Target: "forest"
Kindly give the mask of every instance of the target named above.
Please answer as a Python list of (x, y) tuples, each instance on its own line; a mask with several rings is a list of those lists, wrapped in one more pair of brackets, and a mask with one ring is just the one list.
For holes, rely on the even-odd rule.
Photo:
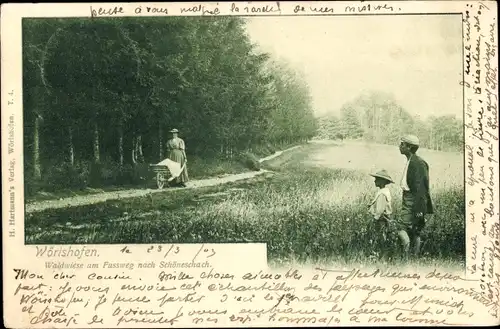
[(165, 144), (170, 129), (177, 127), (186, 143), (188, 157), (227, 158), (263, 147), (272, 149), (306, 141), (315, 135), (317, 127), (306, 82), (287, 64), (258, 51), (246, 33), (244, 20), (237, 17), (159, 17), (115, 19), (24, 19), (23, 24), (23, 78), (25, 178), (28, 194), (37, 190), (64, 187), (80, 187), (132, 183), (148, 163), (157, 163), (165, 157)]
[[(444, 116), (422, 119), (405, 111), (390, 94), (382, 92), (360, 93), (359, 97), (332, 111), (341, 114), (316, 118), (308, 85), (303, 76), (289, 64), (260, 51), (247, 34), (244, 19), (237, 17), (149, 17), (143, 18), (85, 19), (23, 19), (23, 76), (25, 189), (28, 196), (41, 190), (78, 189), (89, 187), (135, 185), (141, 183), (148, 171), (147, 165), (164, 160), (169, 129), (177, 128), (186, 143), (188, 159), (197, 159), (209, 167), (213, 161), (234, 161), (248, 154), (268, 155), (276, 150), (302, 143), (313, 138), (342, 139), (364, 139), (380, 143), (395, 144), (400, 135), (411, 132), (419, 136), (423, 147), (438, 150), (461, 150), (463, 145), (462, 122), (454, 117)], [(195, 176), (203, 170), (199, 166), (193, 170)]]
[(422, 147), (440, 151), (463, 151), (464, 145), (463, 140), (463, 121), (451, 115), (431, 116), (424, 118), (409, 113), (402, 107), (398, 103), (390, 93), (377, 91), (368, 91), (361, 94), (356, 98), (342, 106), (338, 115), (330, 114), (319, 118), (319, 137), (330, 139), (362, 139), (379, 143), (398, 145), (399, 137), (410, 132), (418, 136)]

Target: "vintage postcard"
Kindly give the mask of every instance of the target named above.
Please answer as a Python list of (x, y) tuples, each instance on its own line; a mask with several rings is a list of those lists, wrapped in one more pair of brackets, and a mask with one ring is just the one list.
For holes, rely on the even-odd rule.
[(3, 325), (9, 328), (110, 328), (338, 326), (499, 325), (500, 268), (498, 82), (498, 41), (497, 4), (493, 1), (419, 1), (267, 2), (2, 4), (1, 11), (1, 99), (3, 262)]

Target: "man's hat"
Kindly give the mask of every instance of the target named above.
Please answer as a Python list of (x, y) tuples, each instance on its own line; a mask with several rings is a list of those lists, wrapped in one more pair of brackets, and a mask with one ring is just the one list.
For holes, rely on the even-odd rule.
[(369, 175), (371, 176), (381, 178), (386, 180), (390, 182), (390, 183), (394, 183), (394, 182), (390, 176), (385, 169), (384, 169), (372, 174)]
[(401, 138), (401, 141), (415, 146), (419, 146), (419, 140), (417, 136), (413, 135), (406, 135)]
[(174, 128), (175, 129), (170, 130), (171, 133), (178, 133), (179, 131), (178, 130)]

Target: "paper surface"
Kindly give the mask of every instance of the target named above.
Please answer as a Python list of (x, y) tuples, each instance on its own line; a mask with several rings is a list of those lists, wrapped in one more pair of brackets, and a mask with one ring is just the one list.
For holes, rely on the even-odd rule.
[[(2, 102), (3, 298), (4, 325), (9, 328), (234, 327), (401, 325), (499, 325), (500, 263), (498, 104), (498, 30), (496, 1), (341, 2), (265, 2), (2, 4), (1, 16)], [(345, 229), (345, 236), (353, 237), (366, 228), (349, 214), (333, 224), (351, 194), (373, 188), (373, 182), (353, 183), (348, 179), (314, 183), (301, 197), (293, 198), (301, 180), (287, 189), (266, 188), (252, 200), (260, 185), (245, 185), (199, 193), (182, 202), (183, 194), (169, 191), (126, 199), (118, 194), (111, 201), (68, 207), (62, 218), (60, 208), (25, 207), (27, 170), (23, 163), (34, 154), (22, 143), (34, 122), (55, 120), (48, 114), (35, 118), (27, 114), (24, 97), (44, 90), (23, 88), (23, 46), (22, 23), (34, 18), (91, 18), (97, 21), (151, 16), (164, 19), (227, 16), (244, 16), (253, 20), (251, 33), (265, 50), (277, 57), (289, 54), (291, 66), (304, 71), (298, 76), (309, 79), (318, 113), (328, 113), (329, 106), (341, 108), (369, 85), (393, 90), (413, 115), (439, 116), (443, 110), (463, 118), (463, 146), (455, 159), (442, 157), (438, 150), (418, 150), (429, 163), (431, 186), (454, 184), (450, 175), (463, 173), (464, 198), (450, 199), (447, 210), (465, 204), (463, 213), (465, 254), (462, 264), (439, 258), (388, 266), (359, 261), (354, 253), (349, 259), (315, 254), (314, 250), (330, 250), (314, 242), (342, 243), (328, 238)], [(330, 141), (319, 140), (306, 143), (321, 150), (309, 158), (293, 157), (301, 148), (278, 155), (285, 158), (274, 172), (294, 161), (314, 168), (327, 164), (332, 171), (355, 166), (362, 175), (385, 167), (403, 170), (404, 162), (397, 148), (399, 140), (387, 146), (389, 157), (382, 156), (385, 145), (376, 149), (364, 142), (339, 136), (334, 143), (345, 143), (334, 151)], [(386, 58), (379, 37), (391, 29), (404, 41)], [(90, 127), (73, 126), (72, 139), (105, 140)], [(80, 154), (101, 154), (107, 150), (90, 143), (74, 146)], [(294, 244), (300, 235), (309, 237), (299, 247), (310, 251), (308, 259), (299, 258)], [(312, 226), (319, 215), (300, 210), (315, 206), (322, 209), (323, 226)], [(42, 138), (39, 142), (46, 161), (56, 155), (46, 151), (55, 143)], [(180, 175), (180, 164), (167, 160), (158, 163), (167, 165), (173, 176)], [(137, 100), (131, 98), (123, 107), (133, 103), (138, 113), (147, 113), (140, 96)], [(47, 55), (57, 42), (46, 47), (31, 46), (28, 51)], [(215, 65), (214, 61), (193, 64), (201, 73)], [(287, 254), (286, 261), (271, 262), (277, 251)], [(449, 25), (458, 41), (445, 42)], [(136, 135), (124, 136), (124, 145), (130, 149)], [(222, 96), (226, 87), (213, 82), (202, 88), (217, 87)], [(40, 55), (32, 67), (43, 68), (45, 57)], [(459, 57), (458, 66), (448, 70), (442, 67)], [(115, 134), (108, 148), (118, 154)], [(179, 73), (176, 81), (199, 78)], [(53, 134), (69, 140), (69, 134), (53, 130)], [(328, 31), (341, 31), (336, 37), (324, 38)], [(429, 48), (420, 47), (417, 39), (429, 41)], [(229, 158), (232, 154), (221, 142), (222, 153)], [(155, 137), (157, 127), (142, 127)], [(192, 212), (192, 218), (181, 217), (185, 208)], [(401, 190), (393, 189), (393, 199), (400, 199)], [(173, 56), (168, 59), (177, 64), (184, 58)], [(123, 42), (131, 35), (123, 34), (115, 39)], [(302, 29), (309, 34), (293, 39)], [(288, 231), (291, 222), (301, 230)], [(422, 32), (413, 34), (411, 26), (417, 26)], [(64, 88), (70, 81), (61, 81), (58, 88)], [(254, 240), (257, 233), (269, 240)], [(60, 164), (44, 169), (42, 176)], [(220, 225), (224, 215), (232, 220)], [(403, 58), (417, 58), (409, 65)], [(458, 171), (451, 169), (463, 159)], [(59, 152), (71, 154), (67, 146)], [(431, 24), (426, 18), (440, 18)], [(199, 102), (199, 111), (204, 111), (203, 102)], [(365, 126), (377, 127), (374, 120)], [(41, 127), (40, 136), (49, 136)], [(60, 125), (67, 127), (62, 115)], [(365, 72), (369, 64), (374, 71)], [(361, 33), (354, 26), (363, 26)], [(433, 140), (436, 145), (445, 141)]]

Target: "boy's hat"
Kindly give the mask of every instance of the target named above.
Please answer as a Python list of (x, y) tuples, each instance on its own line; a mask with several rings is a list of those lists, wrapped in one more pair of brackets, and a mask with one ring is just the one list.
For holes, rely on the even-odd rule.
[(178, 133), (178, 130), (174, 128), (175, 129), (170, 130), (170, 133)]
[(381, 178), (386, 180), (391, 183), (395, 183), (394, 182), (390, 176), (385, 169), (384, 169), (372, 174), (369, 175), (371, 176)]
[(401, 138), (402, 143), (403, 142), (405, 142), (411, 145), (418, 146), (419, 146), (419, 140), (417, 136), (413, 135), (406, 135)]

